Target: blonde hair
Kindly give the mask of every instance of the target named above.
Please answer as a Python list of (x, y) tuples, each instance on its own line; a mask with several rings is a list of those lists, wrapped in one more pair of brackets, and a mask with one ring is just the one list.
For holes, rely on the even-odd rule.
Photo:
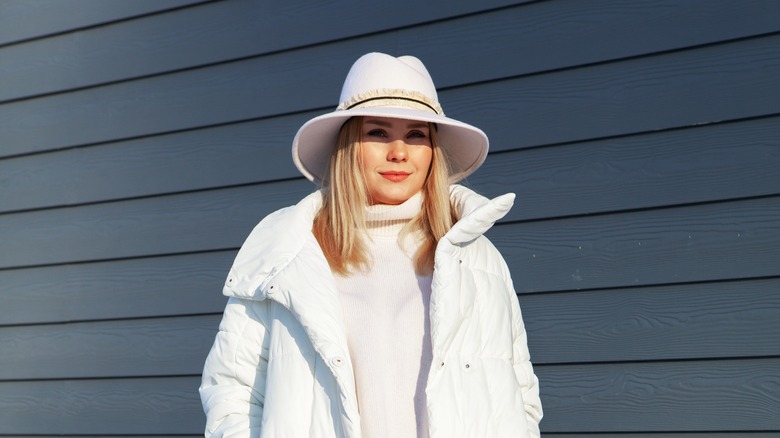
[[(323, 188), (323, 205), (314, 219), (313, 232), (318, 241), (333, 272), (342, 275), (347, 275), (355, 271), (369, 268), (371, 261), (362, 237), (365, 227), (365, 209), (369, 201), (365, 181), (360, 168), (360, 142), (362, 131), (362, 117), (352, 117), (341, 127), (330, 162), (327, 181)], [(449, 199), (449, 170), (446, 157), (438, 142), (435, 125), (430, 124), (430, 137), (432, 149), (431, 165), (422, 190), (422, 209), (403, 231), (401, 237), (418, 230), (422, 240), (419, 249), (414, 255), (415, 270), (419, 274), (428, 274), (433, 271), (434, 255), (437, 242), (450, 229), (457, 218)]]

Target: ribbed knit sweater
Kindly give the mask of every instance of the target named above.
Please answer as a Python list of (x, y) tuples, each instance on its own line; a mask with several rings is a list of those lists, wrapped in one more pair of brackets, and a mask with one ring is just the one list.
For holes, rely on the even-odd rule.
[(337, 276), (336, 281), (346, 325), (348, 345), (354, 368), (362, 430), (364, 438), (385, 438), (428, 437), (425, 387), (432, 358), (428, 312), (431, 292), (431, 276), (419, 276), (415, 274), (412, 256), (420, 245), (409, 234), (400, 245), (399, 238), (401, 230), (420, 210), (422, 197), (419, 193), (401, 205), (375, 205), (367, 208), (367, 248), (372, 260), (369, 270), (345, 277)]

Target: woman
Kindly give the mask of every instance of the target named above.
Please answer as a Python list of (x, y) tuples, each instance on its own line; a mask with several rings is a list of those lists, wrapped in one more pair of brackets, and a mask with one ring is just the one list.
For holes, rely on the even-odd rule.
[(506, 263), (483, 234), (512, 207), (513, 193), (489, 200), (458, 185), (449, 186), (477, 169), (487, 156), (488, 140), (481, 130), (443, 115), (432, 80), (419, 59), (370, 53), (357, 60), (346, 78), (337, 110), (304, 123), (293, 141), (293, 159), (300, 172), (323, 188), (294, 205), (269, 215), (255, 228), (239, 251), (223, 291), (229, 298), (217, 338), (206, 362), (200, 391), (207, 418), (206, 436), (313, 437), (537, 437), (542, 414), (537, 381), (530, 362), (521, 315)]

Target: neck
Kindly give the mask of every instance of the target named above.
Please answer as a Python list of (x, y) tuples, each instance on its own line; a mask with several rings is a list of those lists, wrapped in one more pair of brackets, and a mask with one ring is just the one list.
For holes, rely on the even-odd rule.
[(407, 223), (412, 219), (419, 214), (422, 203), (422, 194), (419, 192), (401, 204), (395, 205), (379, 204), (366, 207), (366, 224), (368, 232), (372, 237), (379, 236), (390, 236), (397, 237), (400, 232)]

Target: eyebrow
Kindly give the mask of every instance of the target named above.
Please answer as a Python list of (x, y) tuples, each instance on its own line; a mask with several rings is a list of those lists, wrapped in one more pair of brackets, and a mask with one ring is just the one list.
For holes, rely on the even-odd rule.
[[(364, 124), (373, 124), (379, 126), (386, 127), (388, 128), (392, 126), (392, 123), (381, 120), (375, 119), (368, 119), (364, 121)], [(428, 128), (428, 123), (424, 122), (411, 122), (405, 126), (407, 129), (418, 128)]]

